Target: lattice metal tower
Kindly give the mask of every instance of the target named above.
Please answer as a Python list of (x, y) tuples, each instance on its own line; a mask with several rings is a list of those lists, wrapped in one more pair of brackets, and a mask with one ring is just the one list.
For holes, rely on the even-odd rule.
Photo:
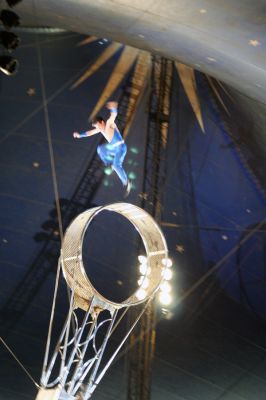
[[(153, 216), (158, 223), (160, 223), (161, 209), (163, 191), (166, 169), (166, 160), (167, 142), (170, 112), (173, 71), (173, 66), (172, 62), (166, 59), (158, 57), (154, 57), (152, 67), (148, 116), (146, 147), (144, 171), (143, 183), (141, 197), (142, 197), (141, 206)], [(154, 354), (156, 333), (155, 329), (156, 321), (156, 306), (154, 302), (151, 302), (148, 307), (140, 322), (130, 337), (130, 350), (127, 361), (128, 367), (128, 387), (127, 396), (128, 400), (148, 400), (150, 397), (152, 361)], [(134, 320), (136, 311), (132, 308), (130, 318)]]

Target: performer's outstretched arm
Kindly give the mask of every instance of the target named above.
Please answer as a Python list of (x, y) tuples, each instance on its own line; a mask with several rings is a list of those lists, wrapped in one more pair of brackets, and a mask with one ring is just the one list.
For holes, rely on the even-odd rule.
[(82, 133), (77, 132), (73, 132), (73, 137), (76, 138), (81, 138), (91, 136), (96, 134), (100, 132), (98, 128), (94, 128), (94, 129), (88, 131), (80, 132)]
[(106, 106), (109, 110), (110, 112), (110, 116), (107, 121), (110, 125), (114, 123), (118, 113), (117, 109), (118, 105), (118, 102), (112, 101), (111, 101), (107, 103)]

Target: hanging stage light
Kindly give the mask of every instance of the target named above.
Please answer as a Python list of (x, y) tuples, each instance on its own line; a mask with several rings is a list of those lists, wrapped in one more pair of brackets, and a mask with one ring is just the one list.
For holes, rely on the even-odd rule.
[(12, 11), (8, 10), (2, 10), (0, 15), (0, 19), (2, 22), (5, 28), (10, 28), (18, 26), (20, 23), (20, 19), (18, 15)]
[(15, 34), (11, 32), (5, 31), (1, 31), (0, 34), (0, 42), (6, 49), (10, 50), (14, 50), (19, 45), (20, 41), (19, 37)]
[(173, 264), (171, 259), (167, 258), (166, 258), (162, 260), (162, 264), (166, 267), (168, 268), (172, 267)]
[(164, 279), (164, 280), (168, 281), (172, 279), (173, 274), (171, 270), (169, 269), (165, 269), (162, 271), (162, 275)]
[(7, 75), (14, 75), (17, 71), (18, 65), (18, 61), (12, 57), (7, 55), (3, 55), (1, 56), (0, 57), (0, 71), (1, 71)]
[(147, 264), (147, 257), (142, 255), (140, 255), (139, 254), (138, 259), (141, 264)]
[(170, 305), (171, 301), (172, 303), (172, 298), (170, 294), (166, 292), (161, 292), (159, 295), (159, 299), (162, 305)]
[(17, 5), (15, 4), (17, 4), (23, 0), (6, 0), (7, 3), (9, 7), (13, 7)]

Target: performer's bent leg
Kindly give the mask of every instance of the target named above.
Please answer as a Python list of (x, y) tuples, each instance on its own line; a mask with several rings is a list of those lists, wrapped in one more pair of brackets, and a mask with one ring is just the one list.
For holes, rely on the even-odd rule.
[(112, 163), (112, 157), (108, 148), (108, 144), (102, 144), (104, 145), (99, 145), (97, 148), (97, 152), (99, 156), (105, 165), (106, 166), (111, 163)]
[(121, 144), (123, 145), (117, 146), (116, 154), (115, 154), (112, 166), (115, 171), (122, 182), (124, 186), (126, 186), (128, 182), (128, 178), (126, 173), (122, 166), (127, 150), (127, 148), (126, 144)]

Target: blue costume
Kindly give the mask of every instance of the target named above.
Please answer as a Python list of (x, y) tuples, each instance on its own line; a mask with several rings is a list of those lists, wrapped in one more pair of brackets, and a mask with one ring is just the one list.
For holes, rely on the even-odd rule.
[(128, 183), (128, 179), (125, 171), (122, 166), (127, 151), (127, 147), (119, 131), (116, 126), (113, 137), (110, 143), (103, 144), (97, 147), (97, 152), (99, 156), (105, 165), (111, 164), (113, 168), (122, 182), (125, 187)]

